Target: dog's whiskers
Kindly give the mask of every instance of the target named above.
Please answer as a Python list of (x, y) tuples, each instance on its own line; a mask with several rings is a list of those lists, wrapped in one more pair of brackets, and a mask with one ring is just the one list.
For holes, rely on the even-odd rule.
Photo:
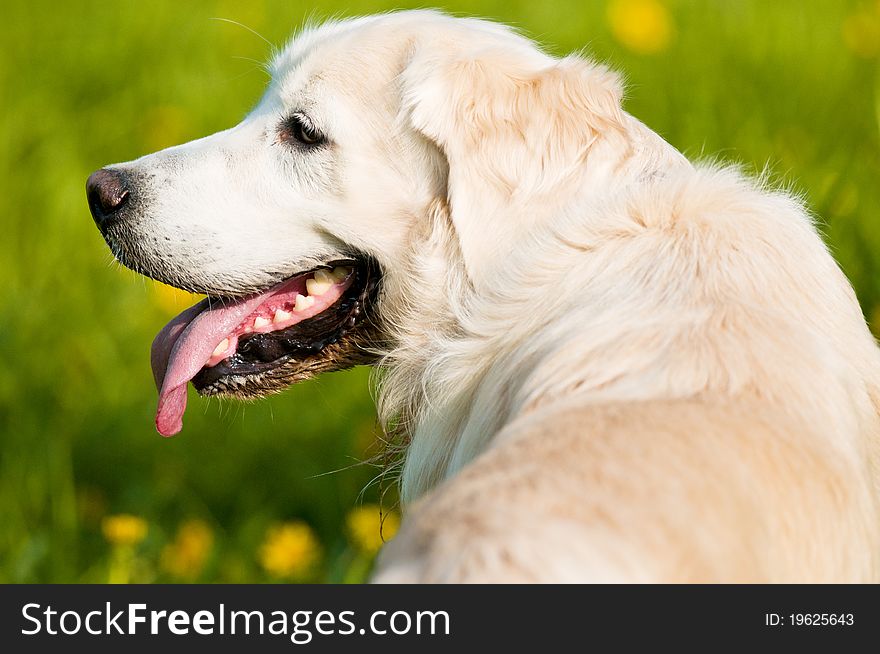
[(232, 24), (242, 28), (256, 36), (266, 43), (274, 53), (275, 45), (265, 37), (254, 29), (238, 21), (231, 19), (220, 17), (211, 17), (210, 20), (213, 20)]

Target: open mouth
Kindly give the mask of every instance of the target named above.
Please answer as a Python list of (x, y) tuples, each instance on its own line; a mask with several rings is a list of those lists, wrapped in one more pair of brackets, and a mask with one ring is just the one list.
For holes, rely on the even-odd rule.
[(293, 276), (262, 292), (235, 299), (207, 298), (171, 320), (155, 338), (151, 351), (151, 362), (159, 396), (156, 418), (156, 429), (166, 437), (180, 432), (187, 399), (187, 385), (191, 382), (202, 395), (261, 396), (326, 370), (335, 370), (371, 360), (372, 356), (361, 347), (368, 339), (360, 338), (377, 292), (379, 277), (377, 267), (371, 262), (345, 260)]

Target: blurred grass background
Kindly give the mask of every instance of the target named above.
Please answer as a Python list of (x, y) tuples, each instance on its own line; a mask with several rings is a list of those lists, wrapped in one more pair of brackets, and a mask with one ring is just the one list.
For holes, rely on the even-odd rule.
[[(351, 465), (377, 452), (375, 419), (364, 369), (328, 375), (259, 404), (235, 405), (191, 398), (185, 431), (165, 441), (152, 430), (156, 396), (148, 364), (148, 346), (160, 326), (194, 299), (115, 266), (87, 211), (83, 184), (91, 170), (232, 126), (252, 107), (267, 81), (258, 64), (270, 54), (267, 43), (240, 26), (210, 18), (238, 21), (279, 45), (309, 16), (353, 15), (417, 5), (361, 0), (307, 3), (277, 0), (174, 2), (57, 2), (5, 0), (0, 23), (0, 207), (3, 287), (0, 320), (0, 582), (157, 581), (357, 581), (364, 578), (379, 543), (377, 468)], [(880, 326), (880, 65), (880, 1), (876, 0), (621, 0), (571, 1), (478, 0), (441, 5), (450, 11), (489, 17), (516, 25), (560, 54), (580, 47), (626, 74), (629, 84), (627, 108), (687, 154), (738, 161), (756, 172), (768, 166), (778, 180), (806, 195), (836, 256), (852, 280), (875, 330)]]

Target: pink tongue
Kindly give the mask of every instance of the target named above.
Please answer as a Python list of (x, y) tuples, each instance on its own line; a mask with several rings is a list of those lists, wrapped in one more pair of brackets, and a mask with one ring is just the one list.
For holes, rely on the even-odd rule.
[(154, 378), (160, 394), (156, 416), (156, 429), (164, 436), (171, 436), (182, 430), (182, 420), (187, 400), (187, 384), (200, 370), (211, 355), (217, 343), (235, 328), (269, 296), (274, 294), (274, 290), (210, 308), (207, 299), (186, 310), (172, 320), (155, 338), (151, 348), (151, 362)]

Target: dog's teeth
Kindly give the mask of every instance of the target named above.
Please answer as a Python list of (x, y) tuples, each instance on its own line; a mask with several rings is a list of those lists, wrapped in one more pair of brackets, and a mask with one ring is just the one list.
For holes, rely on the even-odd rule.
[(219, 356), (226, 352), (229, 346), (229, 340), (230, 339), (226, 338), (219, 343), (213, 351), (212, 356)]
[[(315, 278), (308, 279), (306, 282), (306, 286), (309, 296), (320, 296), (332, 287), (333, 283), (333, 280), (327, 281), (327, 274), (320, 270), (315, 273)], [(319, 273), (325, 273), (321, 275), (321, 279), (317, 278)]]
[(280, 323), (285, 321), (291, 318), (292, 314), (282, 309), (277, 309), (274, 314), (273, 319), (273, 323)]
[(254, 319), (253, 327), (256, 329), (266, 326), (270, 324), (270, 320), (261, 316), (259, 316)]
[(318, 269), (314, 274), (314, 279), (320, 283), (328, 283), (332, 285), (336, 280), (332, 272), (325, 269)]
[(295, 303), (294, 307), (294, 311), (300, 312), (304, 311), (312, 306), (315, 302), (314, 297), (297, 294)]
[(333, 269), (331, 274), (335, 281), (338, 283), (346, 279), (352, 271), (352, 269), (347, 267), (337, 267)]

